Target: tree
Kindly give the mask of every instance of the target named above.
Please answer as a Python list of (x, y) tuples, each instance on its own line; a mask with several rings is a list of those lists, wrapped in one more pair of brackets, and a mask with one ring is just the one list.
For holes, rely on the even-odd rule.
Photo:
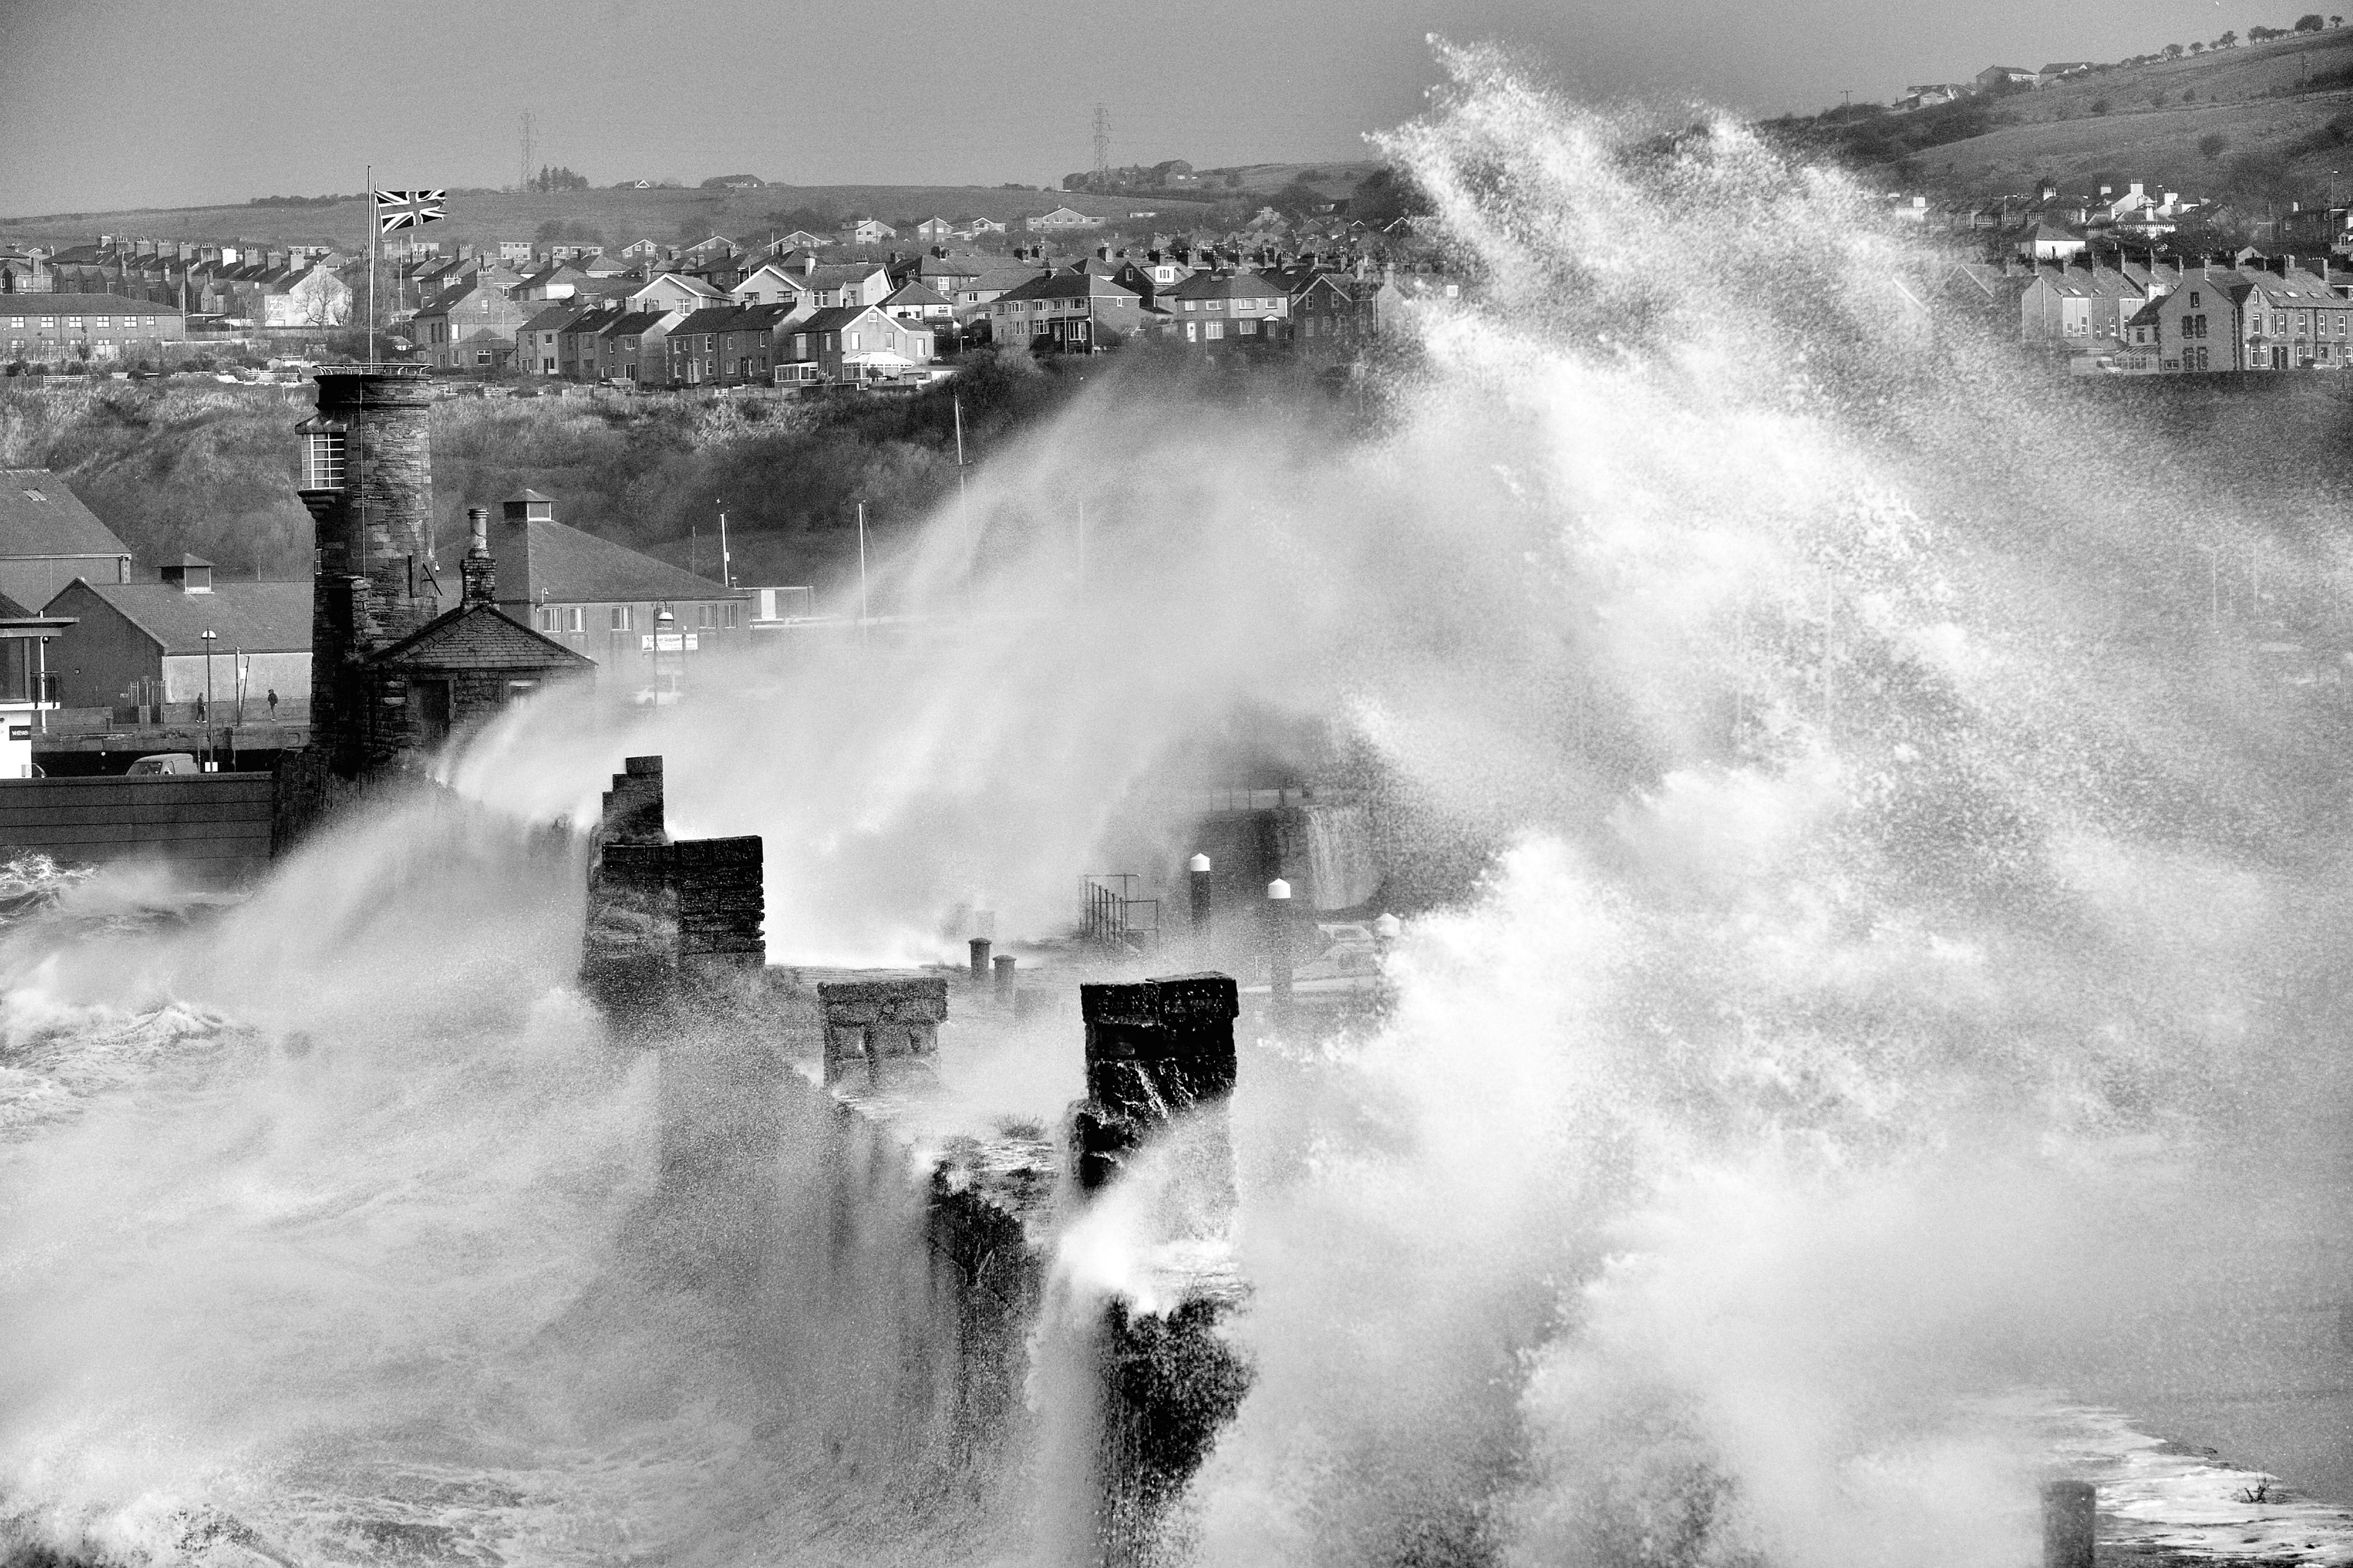
[(2164, 47), (2164, 54), (2168, 59), (2178, 59), (2185, 53), (2184, 47), (2178, 43), (2171, 43)]
[(2189, 46), (2190, 53), (2194, 56), (2204, 52), (2207, 47), (2202, 41), (2194, 41)]
[(562, 166), (552, 167), (543, 164), (539, 172), (526, 182), (526, 188), (532, 192), (542, 193), (588, 188), (589, 182), (586, 177)]
[(596, 226), (578, 220), (550, 219), (541, 224), (533, 235), (534, 248), (544, 249), (556, 245), (604, 245), (604, 236)]
[(2322, 31), (2326, 26), (2323, 16), (2316, 13), (2301, 16), (2295, 24), (2294, 30), (2299, 33), (2310, 32), (2315, 33)]
[(2215, 47), (2219, 48), (2228, 48), (2235, 47), (2238, 41), (2238, 36), (2235, 31), (2227, 31), (2215, 41)]
[(2210, 132), (2200, 138), (2197, 144), (2198, 150), (2201, 155), (2211, 160), (2221, 155), (2229, 146), (2228, 138), (2219, 132)]

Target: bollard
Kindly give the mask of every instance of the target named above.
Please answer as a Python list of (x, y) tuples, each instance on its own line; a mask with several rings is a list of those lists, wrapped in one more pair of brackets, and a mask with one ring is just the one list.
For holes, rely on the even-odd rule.
[(1211, 910), (1211, 859), (1205, 854), (1197, 853), (1188, 859), (1187, 868), (1191, 919), (1197, 941), (1206, 942), (1210, 930)]
[(970, 959), (969, 963), (971, 982), (976, 986), (986, 984), (989, 976), (992, 942), (990, 938), (976, 936), (969, 939)]
[(2042, 1489), (2043, 1568), (2094, 1568), (2096, 1531), (2096, 1489), (2092, 1483), (2078, 1479), (2063, 1479), (2047, 1482)]
[(1278, 878), (1268, 884), (1267, 941), (1269, 955), (1271, 1001), (1278, 1013), (1288, 1011), (1293, 999), (1293, 986), (1291, 922), (1292, 887), (1287, 880)]
[(1016, 975), (1017, 959), (1013, 954), (997, 956), (994, 960), (994, 997), (1000, 1004), (1012, 1004), (1016, 994)]

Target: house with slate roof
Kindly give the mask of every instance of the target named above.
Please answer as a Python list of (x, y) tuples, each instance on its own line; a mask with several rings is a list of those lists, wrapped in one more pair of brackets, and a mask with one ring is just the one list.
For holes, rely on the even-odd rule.
[(0, 342), (7, 359), (52, 363), (68, 358), (100, 360), (155, 356), (168, 345), (184, 344), (186, 335), (185, 317), (177, 307), (114, 294), (49, 293), (0, 296)]
[(894, 318), (876, 305), (828, 309), (790, 323), (774, 374), (777, 385), (824, 384), (896, 384), (924, 374), (936, 352), (934, 334), (927, 325)]
[(937, 290), (919, 281), (910, 281), (891, 294), (881, 304), (887, 313), (902, 320), (937, 323), (953, 321), (955, 312), (952, 302)]
[[(581, 378), (640, 384), (665, 384), (666, 337), (686, 318), (678, 311), (666, 310), (638, 310), (604, 319), (595, 331), (582, 342)], [(593, 361), (587, 356), (593, 348)]]
[(559, 335), (589, 313), (589, 307), (570, 303), (551, 305), (528, 319), (517, 331), (514, 365), (525, 376), (551, 378), (559, 374)]
[(214, 703), (225, 712), (236, 699), (241, 674), (248, 714), (274, 689), (282, 700), (307, 700), (311, 689), (312, 586), (310, 582), (215, 582), (213, 564), (192, 555), (164, 566), (160, 582), (72, 582), (47, 601), (42, 614), (76, 622), (54, 644), (48, 657), (60, 700), (68, 707), (108, 708), (153, 702), (189, 703), (205, 697), (209, 675)]
[(25, 606), (42, 605), (77, 577), (101, 584), (127, 584), (131, 578), (132, 552), (87, 507), (59, 476), (46, 468), (0, 469), (0, 592)]
[[(655, 686), (657, 651), (667, 660), (714, 652), (745, 633), (749, 619), (743, 593), (555, 521), (552, 497), (526, 489), (507, 500), (487, 531), (496, 580), (495, 603), (509, 615), (562, 647), (596, 662), (601, 686), (635, 691)], [(658, 645), (657, 637), (677, 637), (677, 643)]]
[(513, 299), (507, 289), (521, 280), (503, 269), (480, 268), (420, 305), (411, 324), (411, 337), (427, 362), (438, 368), (485, 369), (502, 368), (513, 353), (516, 332), (538, 308), (538, 302)]
[(1035, 353), (1090, 353), (1121, 341), (1138, 328), (1142, 320), (1139, 296), (1105, 278), (1079, 267), (1067, 271), (1035, 277), (1001, 295), (990, 307), (992, 340), (1002, 346), (1026, 346)]
[(1267, 346), (1287, 336), (1290, 294), (1280, 283), (1247, 271), (1202, 271), (1185, 279), (1158, 302), (1170, 315), (1158, 330), (1173, 341), (1208, 352), (1224, 349)]

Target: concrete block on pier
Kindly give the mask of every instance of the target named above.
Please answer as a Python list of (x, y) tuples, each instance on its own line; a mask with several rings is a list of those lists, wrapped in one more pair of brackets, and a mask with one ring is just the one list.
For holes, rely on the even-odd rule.
[(681, 985), (701, 990), (765, 964), (764, 843), (755, 836), (672, 842), (666, 829), (661, 757), (630, 757), (605, 795), (589, 877), (589, 903), (582, 975), (585, 988), (606, 1008), (632, 1016), (678, 1002)]
[(817, 989), (825, 1021), (825, 1081), (852, 1089), (887, 1087), (928, 1075), (936, 1054), (938, 1026), (947, 1018), (947, 988), (944, 977), (910, 977), (878, 980), (820, 983)]
[(1073, 1113), (1079, 1184), (1090, 1192), (1108, 1183), (1132, 1151), (1155, 1128), (1189, 1109), (1221, 1100), (1233, 1089), (1237, 1069), (1232, 1025), (1239, 1013), (1238, 986), (1229, 975), (1206, 973), (1127, 983), (1081, 985), (1088, 1098)]

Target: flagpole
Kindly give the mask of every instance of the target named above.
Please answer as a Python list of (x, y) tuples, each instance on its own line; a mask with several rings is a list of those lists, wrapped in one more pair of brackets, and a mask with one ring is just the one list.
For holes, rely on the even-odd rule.
[(376, 303), (375, 299), (377, 222), (375, 189), (373, 184), (372, 165), (367, 165), (366, 172), (368, 205), (369, 249), (367, 362), (372, 365), (376, 358)]

